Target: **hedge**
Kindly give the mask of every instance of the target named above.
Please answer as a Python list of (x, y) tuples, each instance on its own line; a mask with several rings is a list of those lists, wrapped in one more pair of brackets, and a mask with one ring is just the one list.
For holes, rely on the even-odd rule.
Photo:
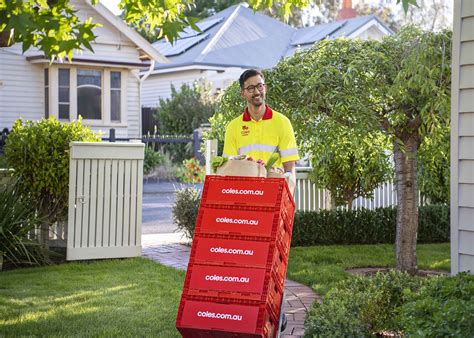
[[(307, 246), (341, 244), (368, 244), (395, 243), (397, 207), (386, 207), (373, 210), (366, 209), (352, 210), (322, 210), (318, 212), (311, 211), (307, 212), (298, 211), (295, 216), (292, 239), (292, 246)], [(448, 205), (431, 205), (419, 207), (419, 218), (418, 243), (450, 242), (450, 214)]]
[(315, 302), (312, 307), (305, 321), (305, 336), (312, 337), (364, 337), (383, 336), (390, 333), (398, 337), (471, 337), (474, 329), (474, 276), (461, 273), (454, 277), (436, 277), (426, 278), (414, 277), (398, 271), (393, 270), (388, 273), (378, 273), (374, 276), (368, 277), (357, 276), (340, 282), (327, 295), (322, 303)]

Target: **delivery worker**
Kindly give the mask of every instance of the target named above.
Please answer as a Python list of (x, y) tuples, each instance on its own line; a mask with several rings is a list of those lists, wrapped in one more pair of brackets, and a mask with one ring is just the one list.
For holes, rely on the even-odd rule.
[[(226, 130), (223, 154), (228, 157), (240, 155), (246, 155), (251, 157), (255, 160), (262, 159), (266, 164), (274, 152), (279, 153), (279, 158), (274, 166), (283, 166), (286, 176), (288, 177), (291, 194), (293, 194), (296, 181), (296, 175), (295, 164), (299, 157), (293, 129), (291, 123), (287, 117), (273, 110), (265, 104), (266, 88), (264, 76), (259, 70), (251, 69), (243, 72), (239, 79), (242, 98), (248, 102), (244, 112), (229, 123)], [(280, 323), (281, 321), (280, 330), (285, 331), (287, 321), (282, 307)]]
[(275, 151), (279, 154), (279, 158), (274, 166), (283, 166), (286, 176), (289, 177), (289, 186), (293, 195), (296, 179), (295, 164), (299, 157), (293, 129), (291, 123), (287, 117), (273, 110), (265, 104), (266, 90), (267, 90), (263, 74), (258, 70), (250, 69), (243, 72), (239, 79), (242, 98), (247, 101), (247, 106), (243, 113), (229, 123), (226, 130), (223, 155), (229, 157), (239, 155), (246, 155), (251, 157), (255, 160), (263, 160), (266, 164)]

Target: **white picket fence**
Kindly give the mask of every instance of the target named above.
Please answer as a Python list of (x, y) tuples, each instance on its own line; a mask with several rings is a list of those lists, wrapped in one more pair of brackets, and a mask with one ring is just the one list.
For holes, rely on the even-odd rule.
[[(317, 211), (323, 209), (331, 209), (335, 207), (331, 204), (331, 199), (330, 194), (327, 190), (318, 188), (318, 187), (308, 179), (308, 174), (311, 169), (310, 167), (297, 167), (297, 180), (294, 199), (297, 206), (297, 210), (306, 211)], [(372, 209), (397, 205), (396, 187), (393, 182), (387, 182), (375, 189), (373, 195), (373, 199), (368, 199), (360, 197), (354, 200), (352, 208), (353, 210), (363, 208)], [(349, 208), (346, 206), (338, 208), (347, 209)]]

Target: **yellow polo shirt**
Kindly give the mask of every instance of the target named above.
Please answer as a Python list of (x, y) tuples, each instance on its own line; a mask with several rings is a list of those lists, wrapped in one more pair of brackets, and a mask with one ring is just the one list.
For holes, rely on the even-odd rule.
[(223, 155), (228, 157), (232, 156), (241, 155), (251, 156), (255, 161), (261, 158), (266, 164), (273, 153), (277, 148), (280, 158), (273, 166), (282, 166), (282, 162), (297, 161), (299, 157), (293, 129), (291, 123), (287, 117), (273, 110), (266, 106), (266, 110), (262, 118), (258, 121), (253, 120), (250, 115), (247, 108), (242, 115), (232, 120), (228, 125), (226, 131)]

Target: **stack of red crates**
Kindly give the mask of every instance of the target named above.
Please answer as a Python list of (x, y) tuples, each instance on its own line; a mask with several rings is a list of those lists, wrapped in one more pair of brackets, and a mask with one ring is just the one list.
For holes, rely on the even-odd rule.
[(176, 327), (184, 337), (275, 337), (278, 331), (279, 319), (292, 232), (295, 204), (284, 179), (225, 176), (207, 176), (204, 185), (185, 282), (177, 317)]

